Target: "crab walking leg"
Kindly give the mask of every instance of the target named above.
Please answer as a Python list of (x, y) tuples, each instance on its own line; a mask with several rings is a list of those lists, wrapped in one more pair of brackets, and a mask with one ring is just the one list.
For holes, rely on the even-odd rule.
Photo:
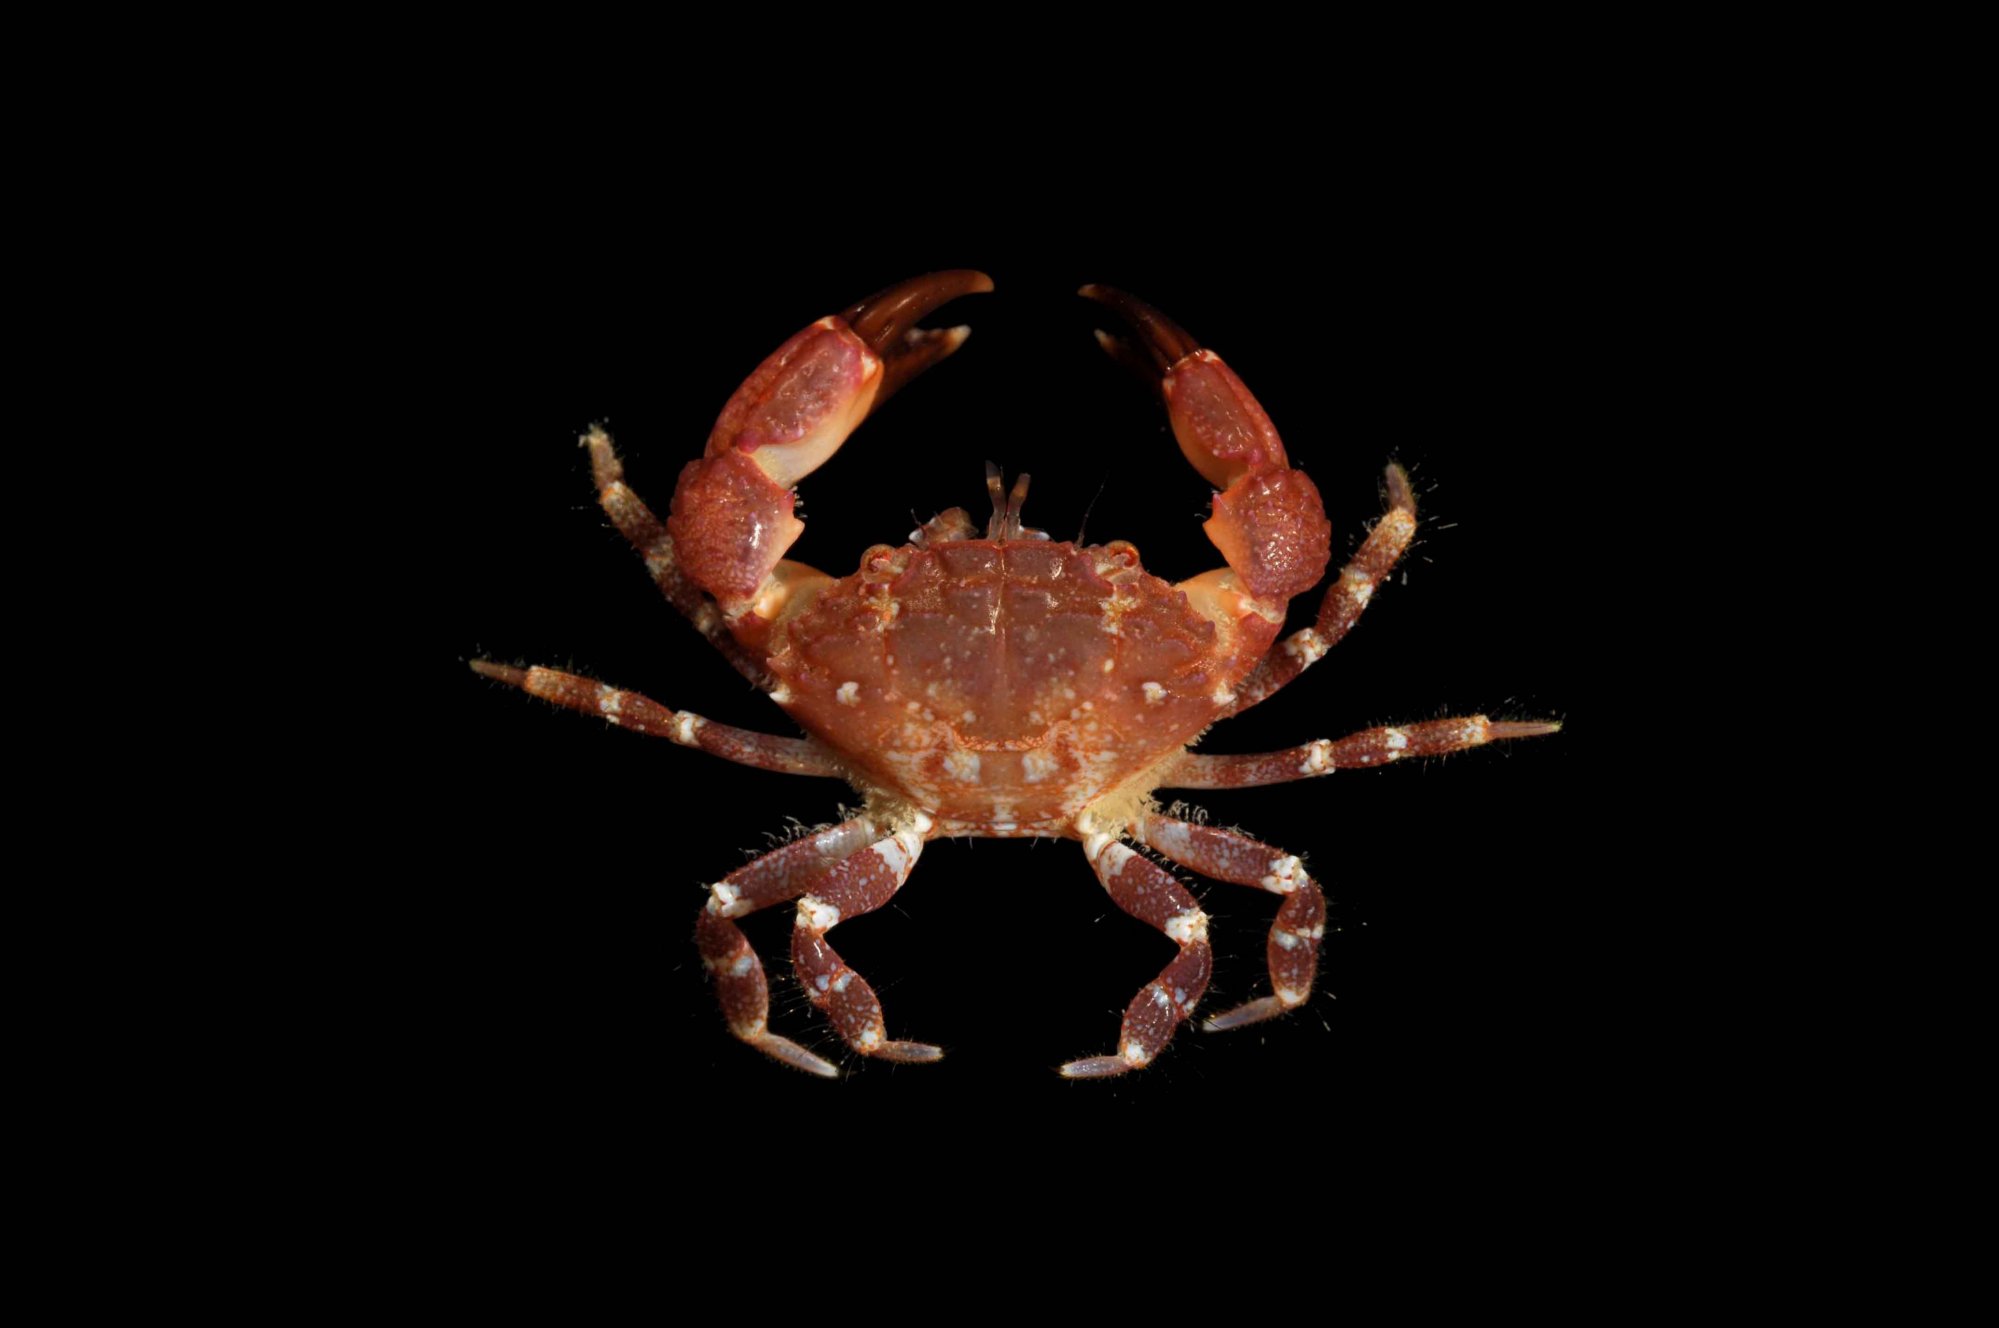
[(1238, 689), (1237, 699), (1224, 713), (1224, 717), (1242, 712), (1282, 688), (1328, 652), (1347, 634), (1413, 540), (1417, 528), (1416, 507), (1406, 474), (1398, 464), (1387, 467), (1388, 510), (1324, 594), (1314, 625), (1297, 631), (1269, 653)]
[(616, 527), (645, 561), (646, 567), (663, 596), (721, 652), (729, 663), (753, 683), (764, 685), (762, 666), (725, 630), (720, 613), (682, 569), (666, 527), (623, 480), (623, 469), (609, 434), (599, 425), (593, 425), (579, 443), (588, 449), (599, 502)]
[(826, 932), (843, 921), (878, 909), (898, 892), (920, 854), (929, 819), (919, 814), (917, 825), (852, 853), (818, 880), (799, 902), (792, 944), (793, 965), (812, 1002), (828, 1015), (840, 1037), (856, 1052), (879, 1059), (913, 1063), (939, 1061), (943, 1049), (927, 1043), (887, 1040), (881, 1005), (871, 986), (844, 962), (825, 939)]
[(620, 690), (588, 678), (542, 667), (521, 669), (474, 659), (469, 666), (477, 673), (515, 686), (559, 706), (598, 715), (613, 725), (673, 741), (743, 765), (777, 772), (839, 778), (845, 775), (839, 764), (811, 741), (763, 734), (711, 721), (690, 712), (672, 710), (636, 692)]
[(1063, 1065), (1059, 1073), (1068, 1078), (1095, 1078), (1122, 1074), (1151, 1062), (1201, 1000), (1212, 972), (1212, 954), (1207, 938), (1207, 917), (1189, 892), (1169, 872), (1102, 833), (1085, 829), (1085, 848), (1101, 883), (1120, 909), (1163, 932), (1181, 946), (1179, 954), (1135, 997), (1124, 1016), (1117, 1054), (1076, 1060)]
[(879, 832), (871, 822), (862, 817), (824, 829), (757, 858), (710, 887), (710, 900), (697, 922), (696, 939), (704, 967), (715, 981), (717, 998), (733, 1035), (789, 1066), (827, 1077), (837, 1076), (834, 1065), (767, 1030), (769, 995), (762, 964), (734, 919), (802, 895), (836, 865), (874, 840)]
[(1267, 964), (1275, 994), (1246, 1003), (1203, 1022), (1204, 1031), (1220, 1031), (1266, 1020), (1303, 1004), (1309, 998), (1317, 971), (1317, 957), (1325, 925), (1325, 901), (1318, 885), (1304, 870), (1298, 858), (1240, 833), (1147, 813), (1134, 826), (1140, 841), (1170, 860), (1216, 880), (1263, 889), (1285, 897), (1267, 940)]
[(1229, 788), (1290, 782), (1332, 773), (1336, 769), (1378, 766), (1409, 758), (1447, 754), (1497, 741), (1551, 734), (1562, 728), (1557, 721), (1493, 721), (1482, 715), (1365, 730), (1339, 740), (1321, 740), (1277, 752), (1239, 755), (1186, 755), (1160, 784), (1172, 788)]

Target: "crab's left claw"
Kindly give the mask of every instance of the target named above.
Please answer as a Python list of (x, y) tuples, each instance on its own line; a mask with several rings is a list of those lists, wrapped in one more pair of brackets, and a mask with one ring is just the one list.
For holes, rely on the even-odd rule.
[(1099, 331), (1097, 340), (1112, 357), (1159, 387), (1177, 440), (1188, 461), (1219, 491), (1205, 529), (1240, 583), (1257, 600), (1278, 605), (1320, 581), (1330, 557), (1330, 526), (1315, 486), (1302, 471), (1291, 469), (1277, 431), (1250, 391), (1226, 364), (1158, 310), (1124, 291), (1090, 284), (1078, 292), (1118, 313), (1134, 332), (1131, 340)]
[(913, 376), (953, 352), (970, 333), (963, 327), (935, 330), (915, 326), (921, 317), (960, 295), (992, 290), (992, 280), (975, 270), (937, 272), (904, 281), (799, 331), (762, 362), (725, 405), (710, 435), (704, 456), (682, 470), (668, 525), (677, 559), (690, 578), (719, 601), (732, 624), (766, 598), (772, 573), (804, 527), (793, 514), (792, 486), (823, 464), (867, 415)]

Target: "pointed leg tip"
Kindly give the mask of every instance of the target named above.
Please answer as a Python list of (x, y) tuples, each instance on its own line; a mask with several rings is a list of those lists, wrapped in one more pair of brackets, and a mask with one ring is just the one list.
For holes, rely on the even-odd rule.
[(1287, 1003), (1275, 995), (1248, 1002), (1233, 1009), (1205, 1020), (1202, 1025), (1202, 1031), (1210, 1033), (1227, 1031), (1271, 1019), (1295, 1007), (1296, 1003)]
[(1072, 1061), (1061, 1066), (1058, 1072), (1062, 1077), (1070, 1079), (1082, 1079), (1110, 1077), (1126, 1073), (1134, 1066), (1120, 1056), (1098, 1056)]
[(831, 1063), (785, 1038), (767, 1033), (748, 1041), (759, 1050), (789, 1067), (827, 1079), (838, 1079), (841, 1071)]
[(944, 1049), (938, 1045), (907, 1041), (881, 1043), (869, 1053), (875, 1059), (911, 1064), (935, 1063), (944, 1059)]
[(1552, 735), (1560, 731), (1564, 724), (1560, 721), (1496, 721), (1488, 725), (1489, 741)]
[(471, 670), (477, 674), (516, 686), (524, 685), (527, 671), (521, 669), (499, 664), (483, 659), (475, 659), (467, 661)]

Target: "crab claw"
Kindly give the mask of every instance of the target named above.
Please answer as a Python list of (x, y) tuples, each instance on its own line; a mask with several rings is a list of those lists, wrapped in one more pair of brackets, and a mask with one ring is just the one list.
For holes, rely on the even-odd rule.
[(1078, 293), (1119, 313), (1136, 335), (1132, 341), (1099, 331), (1097, 340), (1113, 358), (1157, 382), (1182, 452), (1199, 473), (1218, 489), (1211, 518), (1203, 528), (1248, 591), (1259, 599), (1280, 602), (1318, 583), (1330, 557), (1330, 526), (1315, 486), (1304, 473), (1290, 468), (1278, 432), (1249, 390), (1227, 365), (1159, 311), (1123, 290), (1087, 284)]
[(793, 514), (792, 486), (823, 464), (872, 410), (916, 374), (950, 354), (970, 335), (966, 327), (935, 330), (914, 326), (919, 318), (959, 295), (992, 290), (991, 279), (976, 271), (956, 270), (909, 279), (856, 304), (841, 315), (824, 317), (790, 338), (759, 365), (726, 404), (710, 434), (705, 455), (682, 470), (668, 523), (676, 557), (690, 578), (722, 603), (725, 614), (734, 616), (747, 608), (804, 526)]

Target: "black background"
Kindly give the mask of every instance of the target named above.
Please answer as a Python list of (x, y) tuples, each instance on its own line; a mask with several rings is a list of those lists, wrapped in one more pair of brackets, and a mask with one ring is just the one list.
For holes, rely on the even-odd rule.
[[(969, 1115), (1027, 1143), (1134, 1119), (1376, 1131), (1567, 1111), (1616, 1022), (1592, 997), (1614, 934), (1600, 878), (1613, 789), (1598, 763), (1607, 728), (1603, 623), (1619, 602), (1617, 548), (1605, 544), (1607, 439), (1629, 432), (1636, 407), (1618, 391), (1632, 333), (1611, 310), (1629, 255), (1596, 240), (1575, 212), (1380, 207), (1342, 218), (1313, 205), (1246, 204), (1225, 227), (1182, 220), (1170, 192), (1095, 199), (984, 199), (1004, 223), (928, 215), (922, 198), (871, 203), (623, 196), (611, 188), (521, 215), (415, 231), (405, 255), (416, 295), (401, 310), (424, 500), (410, 530), (420, 725), (405, 816), (425, 833), (373, 962), (396, 1002), (394, 1046), (412, 1089), (525, 1130), (613, 1134), (672, 1116), (751, 1136), (846, 1112), (952, 1134)], [(838, 931), (839, 949), (881, 992), (891, 1035), (945, 1045), (942, 1065), (904, 1068), (847, 1057), (786, 975), (787, 908), (749, 920), (774, 986), (773, 1026), (851, 1071), (827, 1084), (772, 1064), (726, 1035), (690, 940), (704, 888), (796, 822), (828, 822), (855, 796), (839, 783), (751, 771), (547, 706), (468, 673), (468, 657), (565, 667), (723, 722), (793, 732), (654, 592), (638, 560), (596, 509), (578, 433), (605, 421), (637, 491), (664, 515), (676, 476), (741, 378), (792, 331), (905, 275), (948, 266), (979, 266), (998, 286), (932, 315), (975, 329), (962, 351), (902, 392), (801, 486), (807, 532), (790, 555), (838, 575), (945, 506), (985, 513), (982, 462), (1034, 475), (1026, 519), (1060, 537), (1134, 540), (1151, 572), (1175, 581), (1220, 563), (1199, 529), (1210, 490), (1180, 457), (1158, 408), (1091, 341), (1098, 310), (1073, 294), (1086, 280), (1120, 285), (1155, 303), (1228, 361), (1257, 395), (1326, 500), (1337, 568), (1381, 509), (1381, 467), (1393, 457), (1411, 469), (1423, 522), (1418, 544), (1345, 642), (1278, 697), (1210, 733), (1203, 751), (1263, 751), (1385, 723), (1468, 714), (1566, 720), (1560, 736), (1287, 786), (1179, 797), (1305, 859), (1331, 900), (1318, 994), (1289, 1018), (1224, 1035), (1186, 1027), (1152, 1068), (1113, 1082), (1069, 1084), (1053, 1073), (1062, 1060), (1114, 1051), (1121, 1010), (1172, 954), (1171, 944), (1111, 906), (1075, 843), (932, 842), (893, 905)], [(1205, 1014), (1267, 991), (1261, 956), (1275, 898), (1231, 885), (1197, 883), (1218, 956)]]

